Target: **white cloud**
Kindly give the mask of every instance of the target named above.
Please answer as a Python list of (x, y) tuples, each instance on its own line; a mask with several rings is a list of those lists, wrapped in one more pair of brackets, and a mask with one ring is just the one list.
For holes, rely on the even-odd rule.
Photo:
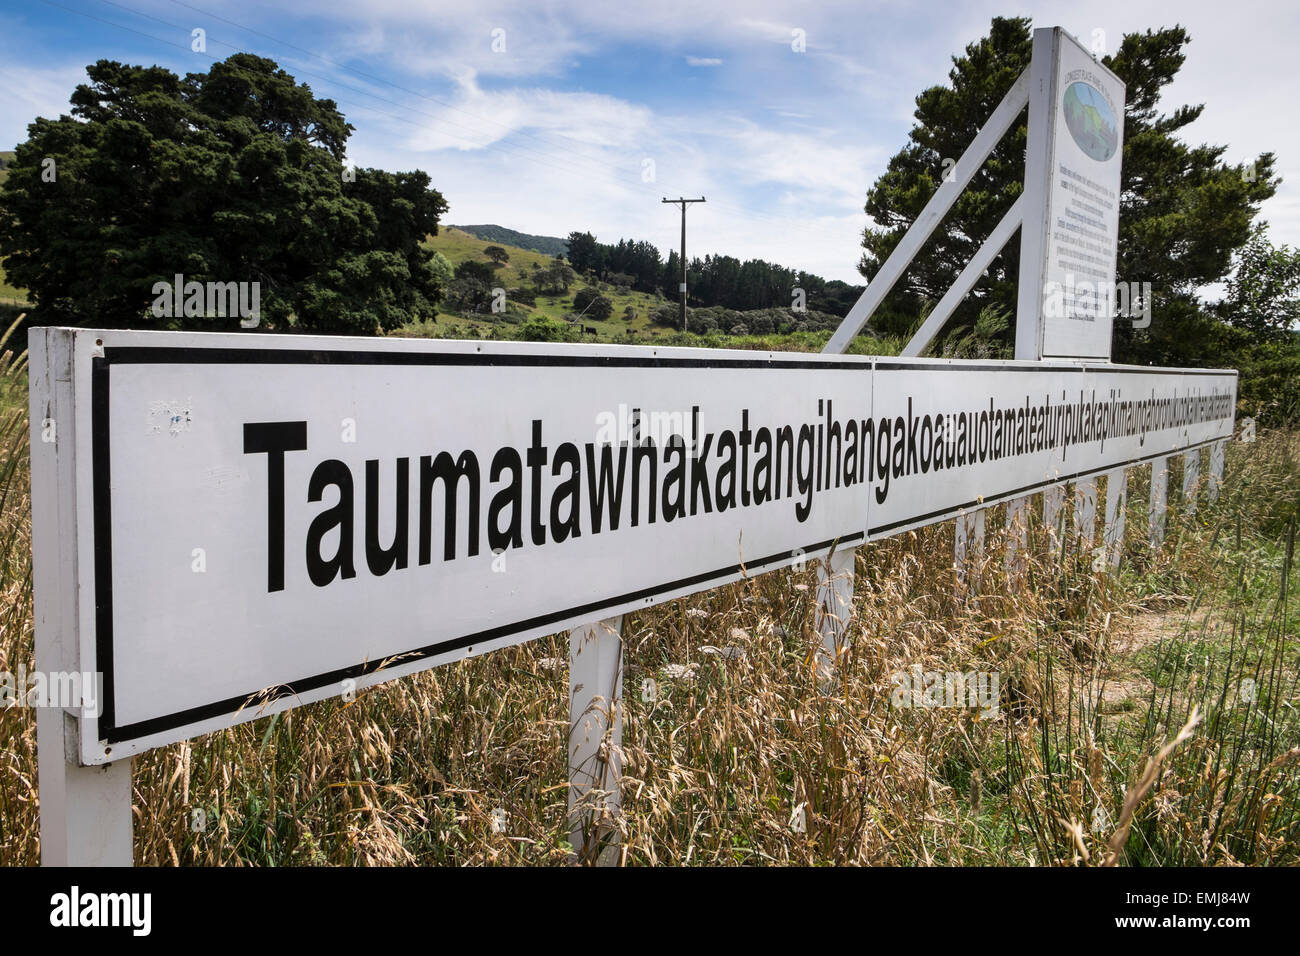
[(409, 139), (408, 147), (419, 152), (451, 148), (463, 150), (483, 149), (522, 131), (540, 131), (551, 134), (550, 141), (537, 146), (531, 137), (519, 146), (542, 156), (541, 146), (560, 154), (553, 158), (573, 158), (563, 155), (571, 147), (556, 139), (589, 146), (629, 149), (642, 140), (651, 118), (649, 109), (613, 97), (594, 93), (564, 92), (540, 88), (484, 92), (470, 75), (461, 78), (461, 92), (451, 107), (432, 109), (432, 119)]
[(719, 58), (688, 56), (685, 59), (688, 65), (694, 67), (713, 67), (722, 65), (723, 60)]
[(84, 65), (68, 65), (45, 67), (28, 67), (9, 59), (0, 66), (0, 81), (4, 86), (5, 94), (0, 99), (0, 149), (8, 150), (27, 139), (27, 127), (35, 117), (56, 118), (71, 111), (69, 99), (75, 86), (87, 80)]
[(854, 207), (860, 206), (864, 196), (864, 186), (873, 169), (879, 166), (887, 156), (886, 151), (878, 147), (837, 145), (833, 131), (821, 130), (798, 134), (764, 128), (752, 122), (745, 121), (725, 137), (735, 149), (723, 152), (723, 162), (733, 168), (748, 183), (773, 183), (797, 187), (802, 202), (811, 194), (817, 197), (820, 203)]

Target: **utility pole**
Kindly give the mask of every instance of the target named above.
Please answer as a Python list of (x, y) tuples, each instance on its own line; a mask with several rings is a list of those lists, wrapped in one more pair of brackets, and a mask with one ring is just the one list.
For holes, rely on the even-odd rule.
[(681, 323), (682, 332), (686, 331), (687, 317), (687, 291), (686, 276), (687, 272), (686, 257), (686, 207), (688, 203), (706, 202), (705, 198), (691, 199), (681, 198), (674, 200), (663, 198), (662, 203), (681, 204), (681, 250), (680, 254), (681, 262), (680, 299)]

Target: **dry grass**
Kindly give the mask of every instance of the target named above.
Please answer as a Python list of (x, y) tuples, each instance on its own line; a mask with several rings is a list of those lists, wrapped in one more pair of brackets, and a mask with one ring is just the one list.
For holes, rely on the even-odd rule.
[[(813, 572), (778, 572), (629, 616), (625, 621), (626, 701), (622, 834), (628, 864), (905, 864), (909, 865), (1294, 864), (1300, 856), (1296, 626), (1287, 593), (1300, 489), (1300, 432), (1280, 431), (1232, 451), (1224, 498), (1192, 521), (1173, 513), (1167, 546), (1154, 554), (1145, 546), (1142, 481), (1130, 481), (1128, 561), (1118, 579), (1097, 576), (1072, 542), (1055, 558), (1036, 527), (1026, 579), (1012, 587), (1004, 575), (993, 515), (978, 589), (960, 589), (950, 564), (954, 533), (951, 523), (860, 548), (850, 644), (828, 694), (818, 692)], [(557, 636), (395, 682), (343, 701), (313, 705), (146, 754), (134, 762), (136, 861), (152, 865), (566, 864), (570, 854), (566, 813), (567, 643)], [(0, 377), (0, 671), (32, 664), (30, 527), (24, 369), (10, 355)], [(39, 861), (34, 710), (0, 711), (0, 864), (32, 865)], [(891, 675), (915, 665), (926, 671), (997, 671), (1001, 678), (1001, 710), (994, 720), (965, 709), (903, 709), (891, 706)], [(744, 655), (705, 653), (704, 646), (743, 648)], [(1135, 623), (1153, 630), (1147, 641), (1129, 637)], [(1254, 700), (1243, 700), (1241, 679), (1255, 680)], [(646, 677), (657, 683), (653, 700), (641, 699)], [(1201, 724), (1180, 733), (1195, 711)]]

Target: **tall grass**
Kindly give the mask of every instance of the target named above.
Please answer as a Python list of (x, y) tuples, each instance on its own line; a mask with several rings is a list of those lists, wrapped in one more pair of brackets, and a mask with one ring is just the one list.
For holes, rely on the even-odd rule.
[[(1023, 579), (1007, 580), (994, 509), (982, 566), (961, 586), (953, 573), (951, 522), (859, 548), (851, 635), (827, 694), (818, 687), (813, 572), (778, 571), (625, 618), (625, 769), (621, 841), (629, 864), (688, 864), (1147, 865), (1294, 864), (1300, 861), (1295, 584), (1295, 537), (1300, 498), (1300, 431), (1275, 431), (1231, 450), (1223, 495), (1193, 516), (1175, 493), (1167, 543), (1154, 551), (1145, 544), (1145, 476), (1130, 480), (1125, 564), (1116, 578), (1093, 573), (1091, 549), (1068, 534), (1033, 525)], [(570, 858), (567, 815), (567, 641), (552, 637), (384, 685), (346, 701), (316, 704), (145, 754), (134, 762), (136, 862), (169, 865), (565, 864)], [(33, 665), (25, 359), (6, 351), (0, 365), (0, 671)], [(0, 863), (30, 865), (39, 860), (35, 711), (15, 706), (0, 712)], [(892, 676), (916, 664), (926, 671), (997, 671), (1002, 702), (996, 719), (963, 709), (902, 709), (891, 705)]]

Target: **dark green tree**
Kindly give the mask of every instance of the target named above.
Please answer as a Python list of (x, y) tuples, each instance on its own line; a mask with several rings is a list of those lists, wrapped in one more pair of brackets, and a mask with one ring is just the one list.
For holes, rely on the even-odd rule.
[(454, 275), (456, 279), (473, 279), (490, 286), (496, 279), (495, 269), (491, 264), (474, 260), (466, 260), (455, 266)]
[(1216, 307), (1216, 313), (1233, 327), (1246, 331), (1259, 340), (1292, 340), (1300, 330), (1300, 249), (1293, 249), (1287, 245), (1275, 246), (1269, 241), (1266, 226), (1257, 229), (1250, 240), (1236, 255), (1234, 273), (1226, 283), (1226, 294)]
[[(44, 321), (117, 325), (159, 324), (150, 311), (158, 282), (258, 282), (263, 328), (370, 333), (431, 311), (443, 289), (430, 251), (420, 246), (448, 207), (425, 173), (345, 168), (344, 149), (352, 129), (331, 100), (319, 98), (270, 60), (241, 52), (183, 79), (161, 67), (130, 66), (104, 59), (87, 68), (89, 82), (74, 89), (70, 115), (33, 122), (0, 191), (0, 253), (13, 283), (28, 288)], [(230, 329), (230, 319), (192, 315), (165, 324)]]
[(485, 256), (491, 260), (497, 268), (503, 266), (509, 261), (510, 257), (508, 251), (504, 248), (498, 245), (489, 245), (483, 251)]
[(576, 279), (575, 270), (564, 260), (558, 257), (551, 260), (544, 272), (545, 280), (550, 290), (557, 295), (567, 292), (569, 285)]
[[(1177, 134), (1200, 115), (1202, 106), (1182, 106), (1165, 115), (1156, 109), (1160, 94), (1172, 82), (1185, 59), (1186, 31), (1176, 27), (1126, 35), (1115, 54), (1102, 59), (1126, 84), (1118, 281), (1151, 282), (1154, 306), (1151, 328), (1136, 330), (1131, 322), (1116, 320), (1115, 360), (1179, 364), (1210, 347), (1210, 319), (1201, 314), (1196, 289), (1225, 278), (1234, 251), (1246, 242), (1260, 203), (1276, 190), (1272, 154), (1264, 153), (1247, 168), (1224, 163), (1225, 146), (1186, 145)], [(993, 18), (989, 35), (967, 46), (963, 56), (954, 57), (948, 84), (927, 89), (919, 95), (909, 144), (895, 155), (867, 195), (866, 211), (875, 224), (865, 229), (860, 272), (873, 277), (959, 157), (1031, 59), (1031, 24), (1028, 18)], [(925, 302), (939, 299), (1023, 189), (1027, 110), (993, 152), (872, 320), (873, 328), (887, 334), (907, 334), (920, 322)], [(949, 322), (946, 335), (967, 336), (989, 305), (1015, 315), (1019, 260), (1018, 236), (994, 259), (986, 275)], [(1010, 343), (1013, 325), (1000, 334), (1004, 346)]]
[(1224, 324), (1216, 330), (1209, 365), (1230, 365), (1239, 368), (1239, 411), (1273, 424), (1300, 417), (1300, 251), (1284, 245), (1275, 247), (1268, 239), (1266, 227), (1260, 227), (1236, 256), (1234, 273), (1226, 284), (1225, 295), (1211, 310)]
[(606, 320), (613, 312), (613, 302), (593, 287), (585, 287), (577, 292), (574, 297), (574, 308), (577, 313), (584, 318), (596, 320)]
[(573, 231), (568, 237), (568, 261), (577, 274), (592, 272), (599, 274), (604, 264), (604, 248), (592, 233)]

